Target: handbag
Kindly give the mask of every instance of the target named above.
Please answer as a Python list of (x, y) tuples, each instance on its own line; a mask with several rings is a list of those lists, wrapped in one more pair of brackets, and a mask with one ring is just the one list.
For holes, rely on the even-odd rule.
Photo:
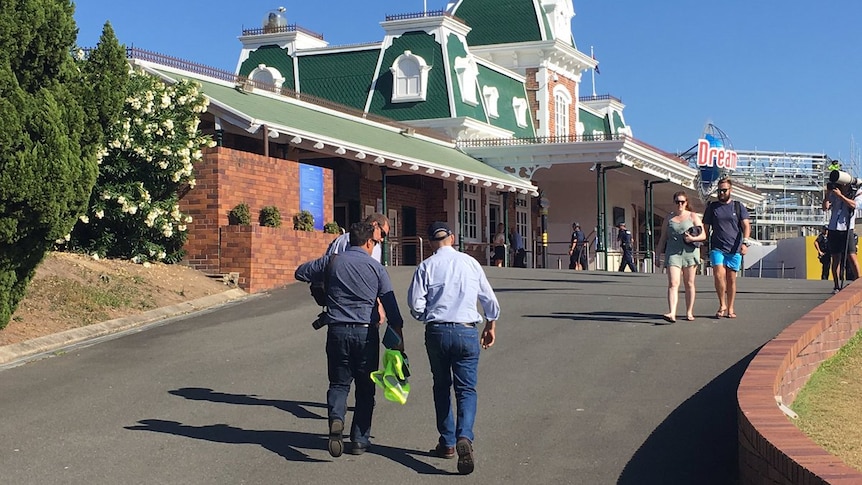
[[(693, 237), (697, 237), (701, 234), (703, 230), (702, 226), (692, 226), (685, 232)], [(692, 247), (699, 248), (703, 245), (703, 241), (696, 241), (698, 242), (685, 243)]]

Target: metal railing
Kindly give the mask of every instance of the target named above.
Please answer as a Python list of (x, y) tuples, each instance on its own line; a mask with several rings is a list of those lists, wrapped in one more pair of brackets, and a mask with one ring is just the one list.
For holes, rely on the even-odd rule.
[(595, 95), (581, 96), (577, 99), (581, 102), (597, 101), (606, 100), (614, 100), (620, 102), (622, 102), (621, 98), (618, 98), (609, 94), (603, 94), (601, 95)]
[(404, 245), (414, 245), (417, 249), (417, 259), (416, 264), (421, 263), (424, 259), (425, 241), (420, 236), (404, 236), (400, 237), (388, 237), (387, 242), (389, 251), (388, 256), (390, 266), (400, 266), (404, 264)]
[(620, 141), (628, 141), (661, 154), (666, 157), (677, 161), (681, 164), (688, 165), (687, 161), (675, 154), (666, 151), (623, 133), (610, 134), (556, 135), (536, 137), (524, 137), (473, 139), (456, 141), (459, 148), (501, 147), (545, 144)]
[(419, 12), (400, 14), (386, 15), (384, 20), (389, 21), (402, 20), (431, 17), (447, 17), (459, 22), (465, 24), (463, 20), (451, 14), (445, 10), (441, 9), (439, 10)]
[(628, 137), (622, 134), (593, 134), (591, 135), (568, 135), (516, 138), (496, 138), (478, 139), (460, 140), (456, 143), (461, 147), (469, 147), (473, 148), (524, 145), (563, 143), (589, 142), (600, 141), (619, 141)]
[(325, 40), (323, 35), (294, 24), (288, 24), (290, 25), (275, 26), (252, 29), (242, 29), (242, 36), (254, 36), (278, 33), (297, 32), (301, 32), (321, 40)]

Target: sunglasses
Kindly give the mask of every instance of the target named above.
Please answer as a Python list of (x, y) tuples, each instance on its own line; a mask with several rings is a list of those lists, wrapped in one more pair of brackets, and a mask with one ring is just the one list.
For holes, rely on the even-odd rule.
[(674, 201), (676, 204), (680, 204), (687, 203), (687, 200), (676, 200)]
[(728, 188), (721, 188), (723, 189), (718, 189), (718, 193), (726, 193), (730, 191), (730, 189)]

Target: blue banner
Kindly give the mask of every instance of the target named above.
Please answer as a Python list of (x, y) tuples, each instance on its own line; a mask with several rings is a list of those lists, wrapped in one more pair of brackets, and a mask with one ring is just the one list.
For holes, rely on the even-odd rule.
[(323, 231), (324, 225), (324, 175), (323, 168), (310, 165), (300, 164), (299, 186), (300, 190), (300, 211), (305, 210), (312, 214), (314, 221), (314, 229)]

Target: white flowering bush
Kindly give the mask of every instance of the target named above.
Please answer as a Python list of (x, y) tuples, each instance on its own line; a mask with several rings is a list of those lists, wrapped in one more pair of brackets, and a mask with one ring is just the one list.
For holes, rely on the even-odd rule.
[[(207, 110), (208, 100), (200, 93), (198, 84), (182, 81), (172, 86), (140, 71), (132, 70), (123, 115), (115, 125), (107, 130), (108, 145), (98, 154), (100, 159), (99, 176), (91, 196), (87, 213), (80, 217), (67, 243), (70, 248), (96, 256), (128, 259), (140, 263), (156, 261), (171, 263), (180, 261), (184, 255), (183, 247), (192, 218), (179, 210), (180, 192), (195, 187), (194, 164), (202, 158), (202, 147), (215, 146), (212, 140), (198, 131), (199, 115)], [(58, 244), (67, 242), (59, 239)]]

